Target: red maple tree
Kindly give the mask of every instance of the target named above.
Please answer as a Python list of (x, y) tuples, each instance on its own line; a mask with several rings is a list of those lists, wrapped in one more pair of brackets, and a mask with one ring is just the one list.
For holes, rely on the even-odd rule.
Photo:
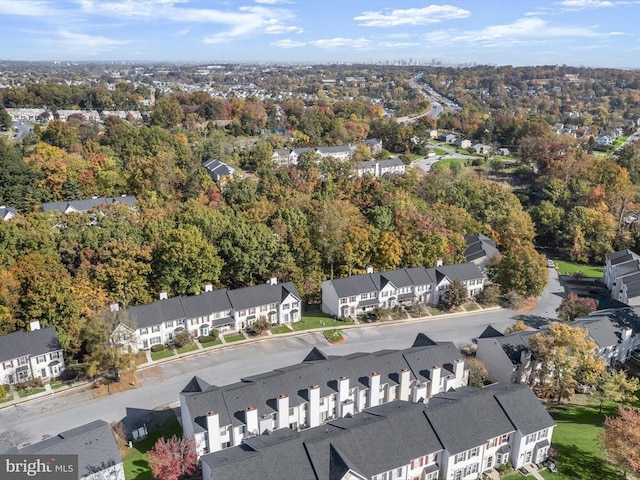
[(147, 454), (150, 468), (154, 477), (158, 480), (179, 480), (188, 478), (194, 474), (197, 470), (197, 457), (194, 440), (192, 439), (180, 438), (175, 435), (167, 440), (163, 437), (158, 440), (153, 447)]

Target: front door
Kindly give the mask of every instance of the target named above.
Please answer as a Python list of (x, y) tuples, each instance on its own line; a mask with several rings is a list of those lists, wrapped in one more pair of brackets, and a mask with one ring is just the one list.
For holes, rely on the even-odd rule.
[(530, 451), (526, 453), (525, 458), (525, 464), (527, 464), (531, 463), (532, 456), (532, 452)]
[(487, 458), (485, 470), (492, 468), (493, 464), (493, 456), (490, 456)]

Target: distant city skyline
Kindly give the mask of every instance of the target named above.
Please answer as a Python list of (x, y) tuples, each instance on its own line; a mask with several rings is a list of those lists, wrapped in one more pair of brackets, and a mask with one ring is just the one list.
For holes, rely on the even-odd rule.
[(640, 0), (472, 0), (435, 2), (419, 0), (389, 2), (382, 0), (246, 0), (0, 0), (0, 60), (51, 61), (260, 62), (296, 62), (311, 63), (400, 61), (425, 64), (435, 60), (444, 64), (544, 65), (555, 64), (596, 67), (640, 68), (640, 36), (635, 25), (640, 17)]

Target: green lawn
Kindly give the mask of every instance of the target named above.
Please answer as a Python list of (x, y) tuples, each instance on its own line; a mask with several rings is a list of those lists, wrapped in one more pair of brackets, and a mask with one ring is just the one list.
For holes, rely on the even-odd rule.
[(224, 339), (226, 343), (230, 343), (238, 341), (245, 340), (246, 339), (244, 335), (240, 334), (232, 334), (224, 336)]
[(45, 391), (45, 387), (38, 387), (36, 388), (31, 388), (22, 390), (18, 390), (18, 394), (20, 398), (24, 398), (28, 396), (34, 395)]
[(58, 381), (51, 381), (50, 383), (50, 387), (55, 390), (56, 389), (57, 389), (62, 387), (66, 385), (62, 382)]
[(503, 477), (502, 478), (501, 480), (524, 480), (533, 479), (536, 478), (530, 475), (524, 476), (521, 474), (517, 472), (510, 474)]
[(201, 342), (201, 345), (204, 347), (202, 348), (207, 348), (213, 346), (222, 344), (222, 341), (219, 336), (217, 339), (211, 342)]
[(558, 424), (553, 433), (552, 444), (558, 455), (556, 463), (558, 473), (545, 472), (540, 473), (546, 480), (603, 479), (620, 479), (619, 471), (606, 462), (604, 452), (599, 441), (599, 436), (602, 431), (602, 424), (605, 415), (611, 415), (615, 410), (613, 404), (605, 406), (601, 414), (597, 406), (587, 406), (565, 405), (549, 409), (550, 413)]
[(319, 310), (312, 310), (303, 313), (301, 320), (297, 322), (292, 324), (293, 329), (297, 331), (315, 328), (320, 328), (328, 326), (333, 326), (333, 319), (330, 315), (325, 314)]
[(169, 349), (165, 349), (165, 350), (157, 352), (151, 352), (151, 359), (155, 361), (170, 357), (174, 355), (173, 351)]
[(434, 146), (433, 151), (437, 156), (442, 156), (447, 155), (447, 151), (444, 150), (440, 148)]
[(271, 331), (274, 334), (280, 334), (287, 333), (291, 332), (291, 329), (287, 327), (289, 326), (283, 325), (279, 325), (277, 326), (272, 328)]
[(198, 346), (194, 343), (192, 343), (184, 347), (178, 348), (177, 351), (180, 354), (182, 354), (197, 350), (198, 350)]
[(586, 277), (593, 278), (599, 278), (603, 277), (603, 266), (591, 266), (587, 265), (568, 262), (560, 260), (556, 260), (555, 263), (556, 267), (561, 275), (570, 275), (579, 272)]
[(163, 436), (166, 438), (174, 435), (182, 436), (182, 430), (175, 416), (150, 432), (146, 438), (133, 444), (133, 448), (129, 450), (129, 454), (123, 458), (125, 474), (126, 480), (138, 480), (153, 479), (148, 463), (146, 452), (150, 450), (158, 439)]
[(8, 395), (0, 399), (0, 404), (8, 402), (14, 399), (12, 395)]
[(448, 169), (454, 166), (458, 166), (463, 167), (471, 163), (471, 160), (462, 158), (449, 158), (437, 162), (432, 165), (432, 170), (439, 170)]
[(427, 307), (428, 312), (432, 315), (439, 315), (444, 313), (446, 313), (441, 310), (437, 308), (433, 307)]
[(338, 342), (344, 338), (339, 330), (324, 330), (323, 333), (325, 337), (329, 342), (334, 343)]
[(619, 136), (615, 141), (613, 145), (613, 148), (616, 149), (620, 147), (628, 138), (628, 136)]
[(464, 307), (466, 311), (474, 311), (479, 309), (479, 306), (476, 304), (472, 302), (468, 302), (464, 304)]

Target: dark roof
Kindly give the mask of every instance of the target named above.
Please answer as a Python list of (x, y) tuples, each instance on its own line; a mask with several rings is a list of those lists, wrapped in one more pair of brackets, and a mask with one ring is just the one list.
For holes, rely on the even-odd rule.
[(628, 249), (616, 253), (615, 255), (608, 256), (607, 259), (612, 266), (616, 265), (640, 258), (637, 254)]
[[(398, 381), (397, 375), (401, 370), (409, 368), (413, 377), (425, 383), (429, 378), (428, 369), (436, 365), (443, 366), (442, 376), (450, 375), (456, 361), (462, 357), (459, 351), (452, 342), (444, 342), (433, 345), (416, 346), (403, 350), (383, 350), (371, 353), (355, 353), (345, 356), (327, 356), (314, 348), (302, 362), (260, 374), (244, 378), (239, 382), (221, 387), (213, 386), (202, 391), (194, 390), (193, 380), (188, 384), (189, 391), (183, 392), (196, 432), (204, 430), (206, 413), (215, 410), (219, 412), (221, 425), (242, 425), (244, 408), (251, 406), (257, 406), (259, 415), (273, 412), (272, 402), (278, 395), (288, 394), (291, 407), (307, 401), (306, 390), (310, 385), (319, 385), (322, 397), (338, 391), (336, 381), (342, 377), (349, 378), (351, 387), (358, 386), (373, 371), (381, 374), (381, 383), (396, 385)], [(416, 342), (422, 337), (418, 336)]]
[(480, 233), (476, 233), (465, 237), (465, 240), (467, 247), (464, 253), (465, 259), (469, 262), (483, 258), (490, 259), (499, 252), (494, 241), (488, 237)]
[(524, 436), (540, 430), (554, 426), (556, 424), (545, 408), (535, 396), (528, 386), (521, 384), (503, 384), (495, 389), (500, 391), (494, 395), (496, 399), (511, 421), (516, 428), (521, 431)]
[(357, 414), (328, 422), (321, 426), (296, 432), (287, 428), (247, 439), (244, 444), (203, 456), (201, 460), (210, 466), (217, 479), (256, 479), (279, 480), (287, 478), (318, 480), (342, 479), (349, 470), (365, 478), (408, 464), (413, 459), (442, 450), (442, 446), (429, 424), (424, 414), (424, 404), (395, 401), (390, 403), (371, 408)]
[(522, 331), (511, 334), (493, 338), (493, 342), (497, 345), (499, 345), (514, 365), (519, 364), (521, 359), (521, 352), (528, 349), (529, 338), (539, 332), (532, 330), (530, 331)]
[(612, 323), (608, 318), (588, 318), (586, 319), (578, 319), (572, 322), (570, 326), (586, 328), (589, 332), (589, 336), (593, 339), (600, 348), (615, 346), (620, 342)]
[(500, 332), (490, 325), (485, 328), (485, 330), (477, 337), (480, 338), (491, 338), (500, 337), (504, 336), (504, 334)]
[(610, 261), (613, 265), (613, 261), (626, 256), (633, 254), (632, 250), (626, 249), (618, 251), (614, 252), (605, 255), (605, 259)]
[(436, 272), (446, 275), (451, 280), (465, 281), (475, 279), (482, 279), (483, 275), (477, 265), (468, 261), (467, 263), (446, 265), (436, 268)]
[(209, 159), (202, 164), (207, 170), (214, 180), (222, 176), (230, 176), (234, 173), (235, 169), (227, 164), (216, 159)]
[(438, 344), (429, 337), (423, 333), (419, 333), (414, 341), (413, 346), (412, 344), (413, 347), (428, 346), (432, 346)]
[(16, 209), (12, 207), (0, 206), (0, 219), (5, 220), (7, 220), (11, 218), (17, 214), (17, 210)]
[[(187, 319), (205, 316), (218, 312), (225, 312), (232, 309), (239, 310), (274, 303), (278, 303), (285, 299), (290, 293), (300, 300), (300, 296), (295, 287), (291, 282), (281, 284), (271, 285), (261, 285), (234, 290), (216, 290), (186, 297), (171, 297), (148, 304), (130, 307), (126, 311), (128, 316), (138, 328), (142, 328), (160, 324), (166, 321)], [(212, 321), (213, 326), (225, 325), (233, 321), (229, 316)]]
[(435, 271), (432, 269), (427, 269), (423, 267), (413, 267), (415, 268), (401, 269), (371, 274), (353, 275), (348, 277), (329, 280), (328, 281), (334, 288), (339, 298), (343, 298), (377, 291), (389, 281), (398, 288), (421, 285), (430, 285), (435, 283)]
[[(426, 412), (427, 417), (441, 442), (451, 455), (459, 453), (484, 444), (490, 439), (514, 431), (515, 427), (494, 396), (495, 389), (490, 386), (482, 389), (473, 387), (464, 387), (454, 392), (449, 392), (431, 397)], [(527, 385), (520, 386), (527, 389), (533, 397), (532, 401), (539, 402)]]
[(329, 281), (333, 286), (339, 298), (359, 295), (365, 293), (373, 292), (377, 290), (376, 286), (371, 277), (372, 274), (367, 274), (363, 275), (354, 275), (344, 278), (333, 279)]
[(56, 455), (63, 454), (78, 454), (78, 479), (100, 471), (111, 466), (119, 464), (122, 460), (112, 434), (109, 424), (102, 420), (97, 420), (82, 426), (63, 432), (56, 436), (21, 449), (19, 453)]
[(64, 213), (69, 207), (79, 212), (85, 212), (101, 205), (121, 203), (133, 206), (136, 200), (136, 196), (122, 196), (120, 197), (102, 197), (80, 200), (42, 203), (42, 208), (44, 212), (57, 211)]
[(9, 360), (28, 355), (35, 356), (62, 349), (54, 327), (47, 327), (32, 331), (18, 331), (0, 336), (0, 362)]
[(631, 274), (635, 273), (640, 272), (640, 260), (636, 259), (632, 259), (622, 263), (618, 263), (615, 267), (615, 275), (616, 279)]
[(400, 166), (404, 166), (405, 164), (400, 158), (396, 157), (392, 158), (378, 161), (379, 164), (381, 168), (390, 167)]
[(320, 147), (316, 148), (317, 152), (322, 154), (327, 155), (338, 153), (351, 153), (352, 151), (351, 147), (347, 145), (341, 145), (343, 146), (325, 147)]

